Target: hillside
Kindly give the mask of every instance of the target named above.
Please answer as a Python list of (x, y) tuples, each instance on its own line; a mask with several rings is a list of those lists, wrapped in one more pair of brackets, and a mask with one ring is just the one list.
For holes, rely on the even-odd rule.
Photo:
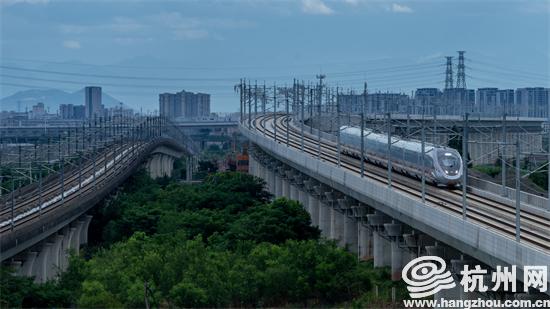
[[(0, 111), (25, 111), (26, 109), (31, 110), (32, 106), (39, 102), (43, 102), (50, 113), (55, 113), (58, 109), (60, 104), (65, 104), (84, 105), (84, 88), (72, 93), (63, 91), (58, 89), (32, 89), (21, 91), (9, 96), (0, 99)], [(104, 92), (102, 94), (102, 103), (107, 107), (114, 107), (119, 105), (119, 100)]]

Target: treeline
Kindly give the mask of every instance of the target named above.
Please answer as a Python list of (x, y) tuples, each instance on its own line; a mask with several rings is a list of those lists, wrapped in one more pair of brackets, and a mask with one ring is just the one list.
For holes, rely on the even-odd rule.
[(373, 285), (389, 288), (387, 272), (372, 269), (372, 264), (359, 261), (357, 257), (339, 248), (332, 242), (321, 239), (319, 230), (311, 225), (309, 214), (296, 202), (283, 199), (271, 200), (262, 180), (241, 173), (219, 173), (208, 176), (202, 184), (188, 185), (153, 181), (142, 172), (133, 177), (117, 195), (96, 211), (90, 232), (93, 236), (91, 249), (78, 256), (72, 256), (68, 271), (61, 275), (58, 281), (41, 285), (33, 284), (30, 279), (14, 277), (3, 270), (0, 289), (3, 306), (26, 306), (49, 307), (56, 306), (105, 307), (228, 307), (331, 306), (344, 303), (363, 306), (372, 300)]

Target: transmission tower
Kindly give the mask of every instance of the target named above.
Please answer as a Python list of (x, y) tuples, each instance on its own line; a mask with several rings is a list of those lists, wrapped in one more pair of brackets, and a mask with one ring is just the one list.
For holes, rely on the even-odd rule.
[(464, 55), (465, 51), (458, 51), (459, 55), (458, 62), (459, 60), (458, 66), (457, 79), (457, 83), (456, 88), (462, 89), (466, 89), (465, 72)]
[(447, 56), (446, 59), (447, 60), (446, 65), (446, 73), (445, 86), (445, 90), (452, 89), (453, 87), (453, 77), (452, 62), (452, 58), (451, 56)]

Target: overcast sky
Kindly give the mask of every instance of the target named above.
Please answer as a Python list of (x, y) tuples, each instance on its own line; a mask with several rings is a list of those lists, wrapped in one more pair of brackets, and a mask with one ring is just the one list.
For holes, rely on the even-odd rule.
[(87, 85), (100, 85), (107, 92), (130, 106), (147, 110), (158, 109), (158, 93), (185, 90), (211, 93), (213, 111), (236, 111), (239, 103), (232, 87), (243, 77), (269, 83), (292, 84), (292, 79), (313, 80), (319, 72), (326, 73), (328, 82), (338, 86), (360, 88), (365, 78), (369, 83), (369, 91), (399, 91), (408, 93), (418, 87), (444, 87), (444, 56), (457, 56), (456, 50), (466, 50), (467, 66), (467, 84), (469, 88), (487, 87), (514, 88), (530, 86), (549, 86), (550, 53), (549, 40), (550, 0), (503, 1), (405, 1), (317, 0), (272, 1), (262, 0), (112, 1), (0, 0), (1, 38), (1, 97), (30, 88), (55, 88), (73, 92)]

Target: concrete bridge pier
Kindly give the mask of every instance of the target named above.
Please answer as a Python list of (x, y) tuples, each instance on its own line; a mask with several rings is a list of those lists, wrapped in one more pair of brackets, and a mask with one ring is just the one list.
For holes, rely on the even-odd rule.
[(411, 260), (420, 256), (420, 249), (419, 251), (420, 245), (419, 234), (416, 234), (414, 230), (413, 230), (409, 233), (407, 233), (403, 234), (403, 237), (404, 245), (409, 248), (409, 253)]
[(344, 219), (343, 239), (343, 245), (351, 252), (357, 254), (358, 252), (358, 222), (352, 210), (350, 205), (356, 201), (345, 197), (337, 200), (338, 202), (339, 208), (342, 212)]
[(32, 274), (36, 283), (43, 283), (47, 281), (48, 269), (48, 259), (50, 255), (50, 251), (53, 244), (47, 241), (42, 243), (40, 252), (39, 252), (37, 257), (33, 266)]
[(83, 218), (84, 225), (83, 226), (81, 230), (80, 237), (80, 243), (81, 245), (89, 243), (88, 242), (88, 232), (89, 226), (91, 222), (93, 216), (89, 215), (85, 215)]
[[(459, 259), (451, 259), (447, 266), (448, 269), (453, 273), (453, 277), (455, 280), (456, 287), (452, 289), (442, 290), (434, 295), (434, 299), (446, 298), (447, 299), (460, 299), (464, 300), (469, 299), (476, 299), (481, 294), (475, 293), (471, 293), (465, 292), (460, 282), (462, 275), (459, 274), (464, 268), (465, 265), (470, 265), (470, 270), (476, 262), (464, 259), (462, 255)], [(490, 277), (487, 282), (487, 278), (484, 278), (484, 283), (486, 284), (491, 282)], [(436, 244), (437, 247), (441, 248), (443, 247)]]
[(71, 239), (70, 248), (73, 249), (76, 255), (79, 255), (80, 247), (81, 241), (80, 243), (81, 237), (80, 237), (84, 225), (84, 221), (80, 220), (77, 220), (75, 224), (75, 229), (76, 227), (75, 233)]
[(358, 227), (359, 228), (358, 245), (358, 255), (360, 259), (365, 260), (369, 260), (374, 258), (373, 247), (373, 232), (365, 223), (361, 222)]
[(192, 181), (193, 167), (193, 159), (191, 156), (187, 156), (186, 159), (186, 181)]
[(274, 170), (273, 163), (269, 162), (263, 167), (265, 167), (264, 171), (264, 175), (263, 179), (265, 180), (266, 184), (266, 190), (272, 194), (275, 195), (275, 180), (274, 182), (275, 175)]
[(267, 166), (261, 161), (262, 160), (258, 161), (259, 172), (259, 176), (257, 176), (267, 182), (268, 176), (267, 170)]
[(394, 223), (387, 223), (383, 225), (386, 233), (391, 239), (391, 278), (393, 281), (397, 281), (401, 280), (403, 267), (409, 262), (410, 258), (408, 250), (400, 246), (401, 241), (400, 240), (402, 233), (402, 225)]
[(271, 161), (268, 165), (268, 177), (266, 181), (268, 182), (268, 186), (270, 193), (272, 193), (275, 197), (277, 196), (276, 181), (277, 174), (276, 171), (277, 165), (272, 162)]
[(445, 260), (450, 260), (449, 255), (448, 249), (446, 246), (442, 245), (437, 242), (436, 241), (433, 245), (429, 245), (425, 246), (426, 251), (427, 255), (436, 256), (443, 258)]
[(391, 243), (382, 236), (380, 230), (374, 230), (373, 235), (374, 267), (380, 267), (391, 266)]
[(300, 202), (299, 197), (299, 193), (298, 188), (294, 182), (290, 187), (290, 199), (296, 201)]
[(52, 238), (53, 245), (50, 249), (50, 256), (48, 257), (47, 268), (47, 280), (55, 279), (60, 271), (61, 259), (61, 253), (62, 245), (64, 237), (63, 235), (54, 235)]
[(320, 216), (321, 206), (320, 202), (317, 196), (315, 188), (316, 184), (314, 180), (310, 179), (306, 179), (304, 182), (304, 194), (306, 195), (307, 203), (306, 208), (310, 214), (313, 226), (319, 227), (320, 222), (319, 220)]
[(337, 243), (339, 247), (344, 247), (345, 244), (343, 239), (344, 233), (344, 226), (345, 224), (344, 219), (344, 215), (336, 209), (334, 207), (330, 207), (331, 220), (330, 239), (335, 240)]
[(322, 184), (317, 184), (314, 188), (316, 194), (318, 198), (319, 218), (319, 228), (321, 231), (321, 235), (327, 238), (330, 238), (331, 232), (331, 225), (332, 221), (331, 208), (323, 198), (325, 190)]
[(21, 267), (23, 264), (23, 262), (19, 261), (11, 261), (9, 266), (12, 268), (14, 273), (16, 274), (20, 274), (21, 272)]
[(258, 159), (255, 159), (255, 176), (259, 178), (264, 178), (264, 171), (263, 173), (264, 166), (262, 163), (260, 158), (256, 158)]
[(344, 245), (343, 237), (344, 235), (344, 215), (337, 208), (338, 200), (337, 193), (333, 191), (326, 191), (325, 194), (327, 206), (328, 204), (330, 208), (331, 223), (330, 226), (330, 234), (329, 238), (337, 242), (338, 246), (343, 247)]
[(290, 194), (290, 187), (291, 187), (289, 179), (287, 175), (288, 170), (284, 169), (281, 170), (282, 186), (282, 197), (284, 197), (288, 199), (291, 199)]
[(249, 156), (248, 173), (249, 174), (257, 177), (257, 174), (255, 170), (255, 161), (256, 163), (254, 156), (250, 155), (252, 156)]
[(368, 224), (370, 225), (373, 231), (373, 247), (374, 263), (374, 267), (380, 267), (391, 266), (391, 242), (384, 238), (382, 234), (383, 228), (384, 223), (386, 220), (385, 216), (377, 212), (376, 213), (367, 215)]
[(261, 157), (257, 159), (256, 162), (258, 170), (258, 177), (264, 179), (264, 170), (265, 166), (264, 165)]
[(278, 198), (283, 196), (283, 180), (280, 174), (279, 169), (281, 168), (277, 167), (276, 169), (275, 176), (275, 196)]
[(71, 244), (73, 243), (72, 239), (75, 237), (76, 229), (77, 228), (73, 227), (67, 226), (63, 231), (64, 238), (62, 246), (62, 250), (61, 267), (62, 271), (64, 271), (68, 268), (70, 252), (72, 248), (71, 249)]
[(357, 255), (359, 251), (358, 244), (358, 233), (359, 225), (357, 220), (349, 214), (348, 210), (344, 215), (344, 243), (346, 247), (351, 252)]
[[(312, 198), (315, 198), (315, 192), (316, 194), (314, 187), (316, 184), (314, 180), (310, 178), (304, 178), (303, 181), (303, 187), (304, 193), (308, 202), (305, 206), (306, 209), (310, 214), (312, 218), (312, 222), (315, 221), (312, 214)], [(318, 222), (318, 218), (317, 217), (316, 222)]]
[(320, 227), (320, 218), (322, 209), (322, 205), (320, 201), (314, 196), (309, 195), (308, 200), (308, 207), (312, 222), (312, 226)]
[(331, 234), (331, 230), (332, 218), (331, 212), (332, 208), (321, 200), (319, 198), (319, 228), (321, 231), (321, 235), (327, 238), (330, 238)]
[(296, 189), (297, 199), (301, 204), (306, 211), (311, 214), (308, 204), (308, 198), (304, 182), (304, 176), (301, 174), (296, 174), (294, 177)]
[(5, 262), (15, 266), (17, 275), (28, 277), (34, 277), (34, 282), (41, 283), (55, 279), (59, 274), (67, 269), (69, 262), (68, 258), (70, 251), (74, 250), (77, 255), (81, 245), (88, 243), (88, 228), (92, 218), (90, 215), (83, 215), (65, 227), (51, 235), (19, 254), (18, 254)]
[(264, 178), (263, 178), (266, 183), (265, 187), (267, 191), (273, 195), (275, 195), (275, 183), (274, 179), (275, 175), (273, 168), (273, 166), (271, 162), (267, 162), (264, 166)]
[[(173, 165), (175, 158), (171, 156), (164, 154), (160, 153), (156, 153), (152, 155), (147, 164), (147, 169), (151, 177), (155, 179), (156, 178), (165, 177), (171, 177), (173, 169)], [(187, 160), (186, 166), (188, 171), (192, 170), (191, 164), (191, 160)]]
[(9, 267), (11, 267), (13, 269), (14, 273), (20, 275), (20, 274), (22, 267), (22, 261), (15, 261), (15, 260), (10, 262)]
[(282, 178), (282, 188), (281, 197), (283, 197), (289, 199), (290, 196), (289, 191), (290, 187), (287, 179), (283, 177)]
[(356, 220), (357, 228), (357, 248), (358, 258), (364, 260), (368, 260), (373, 258), (373, 240), (372, 229), (370, 229), (367, 223), (367, 216), (369, 209), (367, 205), (361, 203), (357, 203), (359, 204), (350, 207), (350, 211), (353, 216)]
[(28, 251), (25, 256), (20, 270), (18, 274), (22, 276), (24, 276), (28, 277), (32, 276), (32, 273), (34, 266), (35, 261), (38, 254), (36, 251)]
[(288, 191), (288, 199), (295, 201), (298, 201), (298, 190), (296, 180), (296, 176), (298, 175), (299, 177), (299, 173), (294, 171), (290, 169), (291, 170), (286, 170), (285, 173), (289, 188)]
[(59, 274), (67, 269), (69, 262), (69, 253), (74, 249), (77, 255), (80, 246), (88, 242), (88, 228), (92, 218), (90, 215), (83, 215), (67, 225), (63, 228), (53, 233), (27, 249), (5, 261), (6, 264), (14, 267), (15, 274), (27, 277), (34, 277), (35, 283), (43, 283), (57, 278)]

